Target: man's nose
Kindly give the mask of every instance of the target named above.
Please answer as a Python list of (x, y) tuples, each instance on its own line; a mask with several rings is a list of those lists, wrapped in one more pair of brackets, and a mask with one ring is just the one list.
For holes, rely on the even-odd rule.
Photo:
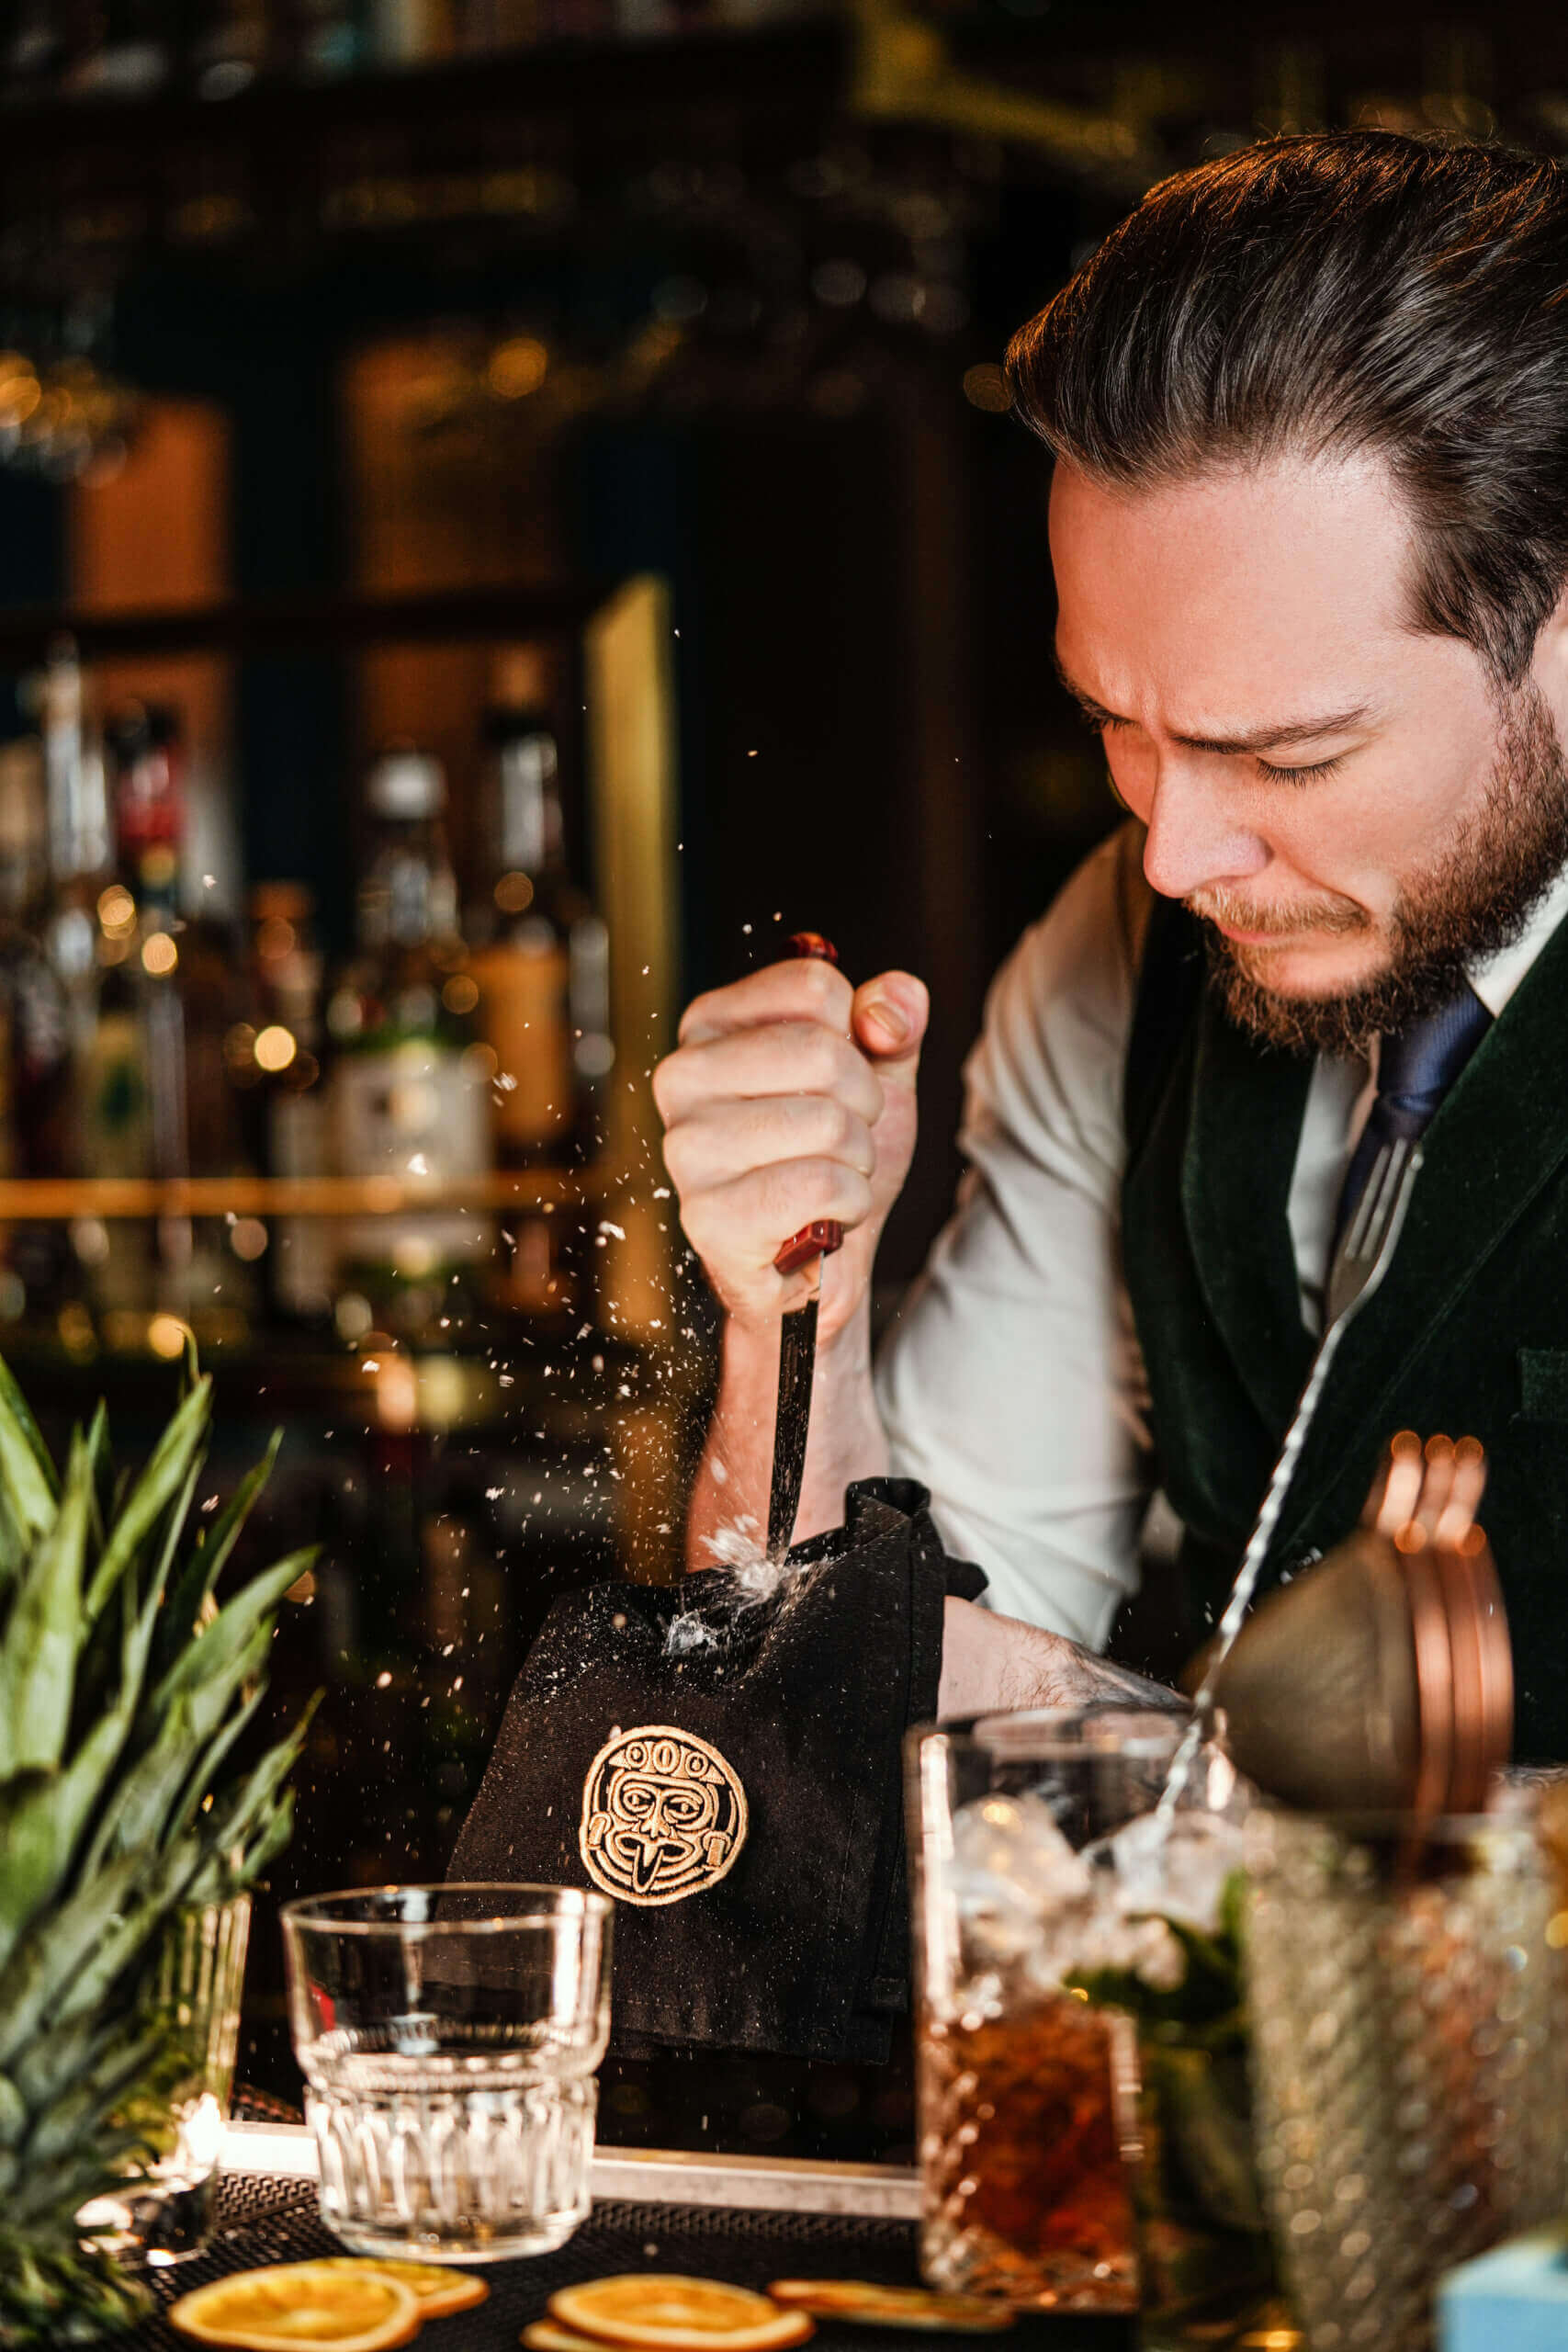
[(1163, 759), (1149, 806), (1144, 867), (1150, 887), (1163, 896), (1183, 899), (1201, 890), (1228, 888), (1251, 879), (1267, 866), (1271, 853), (1261, 836), (1237, 821), (1220, 781), (1181, 759)]

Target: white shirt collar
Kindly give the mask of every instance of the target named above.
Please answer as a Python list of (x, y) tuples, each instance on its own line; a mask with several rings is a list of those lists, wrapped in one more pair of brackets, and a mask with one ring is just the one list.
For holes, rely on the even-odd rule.
[(1558, 925), (1568, 916), (1568, 866), (1564, 867), (1542, 896), (1517, 942), (1468, 969), (1466, 976), (1472, 989), (1495, 1018), (1499, 1016)]

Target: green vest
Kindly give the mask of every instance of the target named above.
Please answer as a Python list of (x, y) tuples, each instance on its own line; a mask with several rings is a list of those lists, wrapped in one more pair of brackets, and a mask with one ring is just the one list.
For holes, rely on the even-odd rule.
[[(1559, 927), (1449, 1093), (1430, 1125), (1406, 1223), (1389, 1274), (1343, 1340), (1280, 1520), (1269, 1576), (1325, 1551), (1357, 1522), (1384, 1442), (1399, 1428), (1481, 1438), (1491, 1464), (1482, 1517), (1496, 1555), (1514, 1644), (1518, 1761), (1568, 1759), (1568, 922)], [(1254, 1042), (1227, 1021), (1208, 989), (1199, 925), (1175, 902), (1159, 901), (1151, 920), (1126, 1069), (1127, 1170), (1122, 1189), (1123, 1267), (1149, 1383), (1158, 1477), (1188, 1532), (1182, 1556), (1187, 1635), (1195, 1646), (1213, 1625), (1254, 1521), (1309, 1365), (1314, 1342), (1302, 1321), (1287, 1204), (1312, 1065)]]

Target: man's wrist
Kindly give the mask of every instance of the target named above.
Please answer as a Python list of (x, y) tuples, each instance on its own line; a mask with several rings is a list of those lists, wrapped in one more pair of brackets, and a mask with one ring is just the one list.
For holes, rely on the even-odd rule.
[(1111, 1703), (1145, 1706), (1176, 1713), (1189, 1712), (1179, 1695), (1125, 1668), (1100, 1658), (1065, 1636), (997, 1614), (953, 1596), (945, 1601), (943, 1649), (938, 1704), (939, 1719), (959, 1719), (985, 1713)]

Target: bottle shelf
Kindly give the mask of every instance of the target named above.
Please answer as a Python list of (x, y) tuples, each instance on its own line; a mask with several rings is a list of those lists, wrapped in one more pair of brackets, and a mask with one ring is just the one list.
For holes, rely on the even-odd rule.
[(6, 107), (6, 163), (29, 172), (70, 159), (76, 191), (132, 161), (148, 182), (164, 175), (171, 150), (211, 142), (256, 151), (289, 166), (290, 184), (321, 136), (401, 125), (422, 131), (454, 125), (471, 134), (477, 120), (580, 118), (579, 130), (601, 127), (607, 113), (637, 116), (655, 106), (682, 113), (716, 105), (750, 106), (775, 116), (783, 106), (831, 101), (842, 88), (850, 43), (844, 20), (825, 6), (782, 23), (626, 36), (559, 36), (481, 55), (372, 66), (324, 79), (262, 78), (231, 96), (211, 99), (166, 86), (146, 95), (83, 94), (30, 98)]
[(316, 1177), (298, 1179), (244, 1176), (177, 1179), (0, 1179), (0, 1223), (237, 1216), (346, 1217), (406, 1215), (412, 1212), (536, 1210), (610, 1199), (630, 1181), (622, 1171), (592, 1163), (580, 1170), (524, 1170), (442, 1182), (390, 1176), (364, 1178)]
[(85, 661), (141, 659), (199, 653), (241, 656), (318, 650), (336, 653), (389, 642), (459, 643), (486, 639), (516, 639), (576, 631), (608, 601), (611, 592), (604, 582), (567, 582), (548, 584), (535, 582), (389, 597), (337, 596), (275, 602), (235, 602), (130, 612), (52, 608), (0, 610), (0, 666), (37, 663), (60, 634), (71, 635)]

